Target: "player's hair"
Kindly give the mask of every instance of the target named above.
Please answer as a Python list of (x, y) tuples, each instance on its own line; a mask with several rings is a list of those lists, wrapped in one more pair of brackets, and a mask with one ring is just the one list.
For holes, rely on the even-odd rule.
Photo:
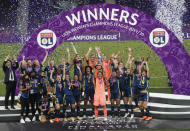
[(87, 73), (87, 68), (90, 68), (90, 72), (92, 73), (92, 67), (90, 66), (86, 66), (85, 69), (85, 73)]

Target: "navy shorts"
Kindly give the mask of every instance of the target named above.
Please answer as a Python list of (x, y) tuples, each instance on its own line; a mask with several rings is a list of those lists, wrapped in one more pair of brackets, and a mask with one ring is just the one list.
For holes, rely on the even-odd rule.
[(132, 88), (126, 88), (124, 91), (124, 97), (132, 97)]
[(134, 86), (133, 90), (133, 94), (138, 95), (139, 94), (139, 90), (138, 86)]
[(57, 97), (56, 95), (57, 101), (56, 99), (56, 104), (63, 104), (63, 96), (59, 96)]
[(74, 104), (75, 104), (75, 100), (73, 96), (71, 95), (67, 95), (65, 98), (66, 102), (66, 106), (68, 106)]
[(48, 114), (49, 109), (47, 109), (41, 113), (44, 115), (47, 116)]
[(74, 93), (74, 98), (76, 102), (79, 102), (80, 100), (81, 94), (77, 94), (79, 93), (75, 94)]
[(119, 99), (120, 97), (120, 91), (118, 90), (114, 90), (116, 91), (111, 91), (111, 94), (110, 99)]
[(149, 101), (149, 97), (148, 92), (144, 93), (141, 93), (140, 91), (139, 96), (139, 101), (147, 101), (148, 102)]
[(91, 88), (87, 87), (85, 89), (85, 100), (89, 100), (89, 96), (92, 101), (94, 98), (94, 88), (92, 86)]

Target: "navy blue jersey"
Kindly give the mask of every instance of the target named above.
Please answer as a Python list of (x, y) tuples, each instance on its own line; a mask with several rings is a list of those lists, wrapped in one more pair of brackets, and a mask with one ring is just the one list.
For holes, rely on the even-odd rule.
[(141, 79), (139, 87), (140, 90), (147, 90), (148, 92), (149, 84), (149, 79), (151, 78), (145, 77), (141, 77)]
[(83, 79), (85, 84), (85, 88), (89, 88), (93, 87), (93, 74), (92, 73), (88, 74), (85, 73), (83, 76)]
[(132, 86), (133, 75), (129, 74), (125, 74), (125, 87), (127, 88), (131, 88)]
[(134, 72), (134, 87), (138, 87), (140, 84), (141, 78), (140, 74), (137, 74), (137, 72)]
[(111, 78), (108, 80), (110, 84), (110, 90), (111, 92), (115, 92), (119, 91), (119, 79), (117, 78)]
[(64, 93), (66, 96), (73, 96), (73, 92), (71, 86), (71, 82), (68, 83), (66, 80), (64, 86), (65, 84)]
[(80, 59), (79, 61), (74, 63), (74, 75), (76, 75), (80, 76), (80, 73), (77, 67), (78, 64), (82, 72), (82, 61)]
[(40, 105), (42, 109), (48, 110), (50, 107), (50, 100), (48, 98), (48, 101), (43, 101), (42, 99), (40, 100), (39, 101), (39, 107)]
[[(68, 70), (70, 65), (71, 64), (67, 63), (65, 64), (66, 68), (65, 66), (65, 71), (67, 71), (66, 73), (68, 75), (69, 75), (69, 71), (66, 70)], [(63, 71), (64, 65), (59, 65), (59, 67), (62, 71), (63, 74)]]
[(25, 75), (28, 74), (27, 68), (21, 68), (20, 70), (20, 74), (21, 74)]
[(41, 93), (47, 93), (47, 79), (45, 75), (44, 77), (40, 77), (39, 80), (40, 88), (39, 89)]
[(29, 74), (33, 71), (33, 67), (31, 66), (27, 66), (27, 68), (26, 69), (28, 74)]
[(49, 71), (53, 70), (55, 75), (56, 70), (56, 66), (50, 67), (51, 66), (46, 66), (44, 70), (46, 72), (48, 79), (49, 82), (50, 80), (50, 78), (51, 72)]
[(34, 78), (31, 78), (30, 82), (32, 87), (30, 90), (30, 94), (40, 93), (39, 92), (39, 86), (38, 88), (39, 83), (38, 79)]
[(123, 91), (125, 87), (125, 80), (126, 72), (126, 68), (124, 66), (123, 71), (123, 73), (120, 73), (119, 84), (120, 90), (122, 90)]
[(64, 82), (63, 81), (57, 82), (59, 81), (55, 81), (56, 89), (56, 97), (63, 96), (64, 94)]
[(117, 72), (117, 68), (114, 67), (114, 63), (112, 63), (111, 66), (112, 72)]
[[(21, 97), (26, 98), (26, 99), (29, 98), (29, 90), (26, 90), (21, 92)], [(27, 82), (24, 84), (21, 80), (19, 83), (19, 86), (22, 86), (23, 89), (25, 89), (29, 87), (31, 85), (29, 84), (31, 83)]]
[(39, 79), (41, 74), (43, 65), (41, 63), (39, 69), (38, 67), (34, 67), (33, 65), (33, 71), (37, 72), (36, 73), (36, 78)]
[(74, 84), (78, 85), (76, 86), (73, 85), (73, 94), (75, 95), (79, 95), (81, 92), (81, 84), (78, 80), (77, 82), (73, 81), (72, 84)]

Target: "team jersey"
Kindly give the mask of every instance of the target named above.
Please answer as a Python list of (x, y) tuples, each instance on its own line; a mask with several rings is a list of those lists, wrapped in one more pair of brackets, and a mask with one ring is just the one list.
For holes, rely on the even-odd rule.
[(75, 95), (79, 95), (81, 91), (81, 85), (79, 81), (75, 82), (74, 80), (72, 83), (72, 84), (76, 84), (78, 86), (74, 87), (76, 86), (73, 86), (73, 94)]
[(41, 94), (43, 93), (47, 93), (47, 79), (45, 75), (44, 77), (40, 77), (39, 80), (39, 90)]
[(111, 67), (110, 67), (112, 62), (110, 60), (106, 61), (103, 60), (102, 64), (103, 62), (103, 68), (105, 72), (105, 78), (108, 79), (111, 77)]
[(55, 74), (57, 68), (55, 67), (57, 66), (49, 67), (51, 66), (46, 66), (44, 70), (46, 72), (48, 79), (49, 82), (50, 80), (50, 78), (51, 72), (50, 72), (52, 69)]
[(89, 60), (87, 60), (87, 65), (91, 67), (93, 69), (98, 62), (97, 58), (95, 61)]
[(27, 68), (26, 69), (28, 74), (30, 74), (33, 70), (32, 66), (27, 66)]
[(111, 63), (111, 66), (112, 72), (117, 72), (118, 69), (114, 67), (114, 63)]
[(33, 71), (37, 72), (36, 73), (36, 77), (38, 80), (41, 74), (43, 65), (41, 64), (40, 63), (40, 67), (34, 67), (33, 65)]
[(58, 82), (57, 80), (55, 83), (56, 87), (55, 85), (56, 89), (56, 97), (63, 96), (64, 94), (64, 82), (62, 81)]
[(104, 94), (105, 96), (105, 87), (104, 78), (99, 79), (98, 76), (95, 80), (96, 85), (95, 90), (95, 94)]
[(119, 79), (117, 78), (111, 78), (108, 80), (110, 84), (110, 90), (111, 92), (115, 92), (119, 91)]
[(129, 74), (125, 74), (125, 87), (127, 88), (131, 88), (132, 86), (133, 75)]
[(85, 87), (86, 89), (89, 88), (93, 87), (93, 74), (92, 73), (88, 74), (85, 73), (83, 76), (84, 84), (85, 82)]
[(141, 77), (141, 79), (139, 87), (140, 90), (147, 90), (148, 92), (149, 84), (149, 79), (151, 78), (145, 77)]
[(71, 82), (69, 82), (65, 81), (65, 83), (64, 94), (67, 96), (73, 96), (73, 92), (71, 86), (70, 88)]
[[(21, 92), (21, 97), (26, 98), (26, 99), (29, 98), (29, 90), (26, 90)], [(29, 88), (27, 87), (31, 85), (29, 84), (31, 83), (27, 82), (24, 84), (21, 80), (19, 83), (19, 87), (21, 85), (23, 89)]]
[(140, 73), (139, 75), (136, 70), (134, 73), (134, 87), (138, 87), (140, 83), (141, 79)]
[(42, 109), (48, 110), (50, 107), (50, 100), (48, 98), (48, 101), (43, 101), (42, 98), (39, 102), (39, 107), (40, 105)]
[[(69, 71), (66, 70), (68, 70), (70, 65), (68, 62), (65, 64), (66, 68), (65, 66), (65, 71), (67, 71), (66, 73), (68, 75), (69, 75)], [(64, 65), (59, 65), (59, 69), (63, 70), (62, 71), (62, 75), (63, 73), (63, 71)]]
[(74, 63), (74, 75), (78, 75), (79, 77), (80, 73), (77, 67), (77, 63), (79, 65), (81, 72), (82, 70), (82, 61), (80, 59), (79, 61)]
[(126, 72), (126, 68), (124, 66), (123, 71), (123, 73), (120, 72), (119, 83), (120, 90), (122, 90), (123, 91), (125, 87), (125, 80)]
[(34, 94), (39, 93), (39, 90), (38, 83), (39, 85), (38, 81), (39, 83), (38, 79), (34, 78), (31, 78), (30, 83), (32, 87), (30, 90), (30, 94)]

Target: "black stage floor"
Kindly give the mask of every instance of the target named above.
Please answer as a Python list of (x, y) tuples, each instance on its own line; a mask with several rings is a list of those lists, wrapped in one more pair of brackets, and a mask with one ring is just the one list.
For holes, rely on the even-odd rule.
[(111, 118), (109, 116), (107, 122), (103, 121), (103, 118), (99, 118), (98, 120), (95, 120), (91, 118), (81, 119), (83, 120), (77, 120), (73, 122), (69, 121), (65, 122), (55, 122), (52, 124), (48, 122), (44, 123), (36, 122), (31, 122), (23, 124), (21, 124), (17, 122), (4, 123), (0, 123), (0, 131), (55, 131), (74, 130), (128, 130), (133, 129), (131, 130), (138, 129), (190, 129), (190, 120), (169, 120), (157, 119), (153, 119), (150, 121), (144, 121), (139, 118), (132, 118), (134, 119), (128, 118), (121, 118), (123, 117), (117, 118)]

